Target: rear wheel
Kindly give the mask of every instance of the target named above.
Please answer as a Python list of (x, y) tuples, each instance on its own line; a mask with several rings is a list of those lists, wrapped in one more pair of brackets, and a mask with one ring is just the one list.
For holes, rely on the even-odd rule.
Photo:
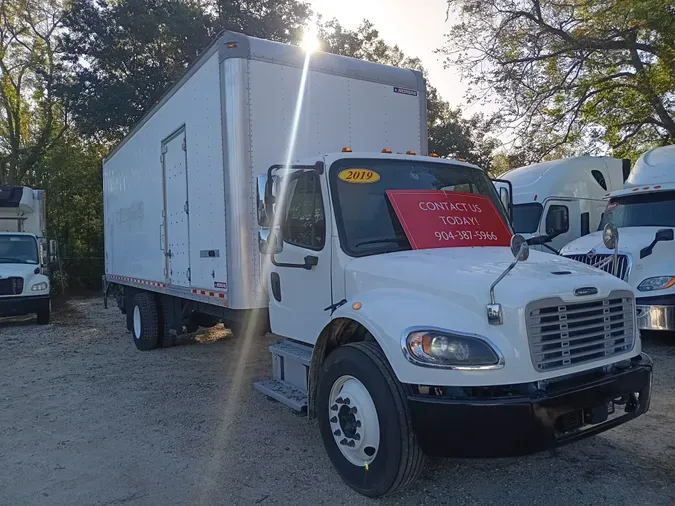
[(153, 295), (145, 292), (135, 294), (131, 315), (132, 323), (132, 333), (135, 344), (138, 350), (145, 351), (154, 349), (159, 345), (160, 329), (159, 314), (156, 299)]
[(407, 399), (407, 387), (397, 380), (381, 348), (374, 342), (358, 342), (343, 346), (331, 353), (323, 364), (317, 395), (317, 414), (324, 446), (334, 466), (347, 485), (362, 494), (372, 497), (382, 496), (396, 492), (414, 481), (422, 469), (424, 458), (414, 435)]

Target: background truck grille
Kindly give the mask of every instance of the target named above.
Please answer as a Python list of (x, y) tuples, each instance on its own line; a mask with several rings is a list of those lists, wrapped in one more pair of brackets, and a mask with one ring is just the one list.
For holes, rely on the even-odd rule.
[[(588, 265), (593, 265), (613, 255), (605, 254), (597, 254), (590, 257), (585, 254), (576, 254), (574, 255), (565, 255), (565, 257), (581, 262)], [(629, 263), (627, 255), (618, 255), (618, 268), (617, 275), (620, 279), (625, 280), (627, 279), (629, 272)], [(601, 268), (603, 270), (613, 275), (613, 262), (610, 262)]]
[(635, 314), (633, 294), (627, 291), (613, 291), (609, 298), (590, 302), (566, 303), (557, 297), (533, 302), (526, 307), (527, 328), (531, 357), (535, 369), (541, 372), (570, 367), (592, 361), (598, 360), (629, 351), (634, 346), (634, 320)]
[(17, 295), (22, 293), (23, 289), (24, 282), (23, 278), (19, 277), (10, 277), (8, 278), (0, 279), (0, 295)]

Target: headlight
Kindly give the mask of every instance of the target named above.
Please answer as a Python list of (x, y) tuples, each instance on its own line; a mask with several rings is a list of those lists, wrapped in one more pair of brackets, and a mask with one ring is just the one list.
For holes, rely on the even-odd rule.
[(409, 332), (405, 340), (404, 347), (409, 360), (414, 363), (435, 367), (457, 369), (490, 369), (502, 367), (504, 362), (502, 356), (495, 347), (479, 336), (454, 333), (448, 331), (426, 330), (418, 330)]
[(675, 286), (675, 276), (659, 276), (657, 277), (647, 278), (640, 283), (637, 288), (640, 291), (648, 291), (659, 290), (669, 288)]
[(45, 282), (40, 282), (35, 284), (31, 287), (31, 291), (43, 291), (48, 289), (48, 284)]

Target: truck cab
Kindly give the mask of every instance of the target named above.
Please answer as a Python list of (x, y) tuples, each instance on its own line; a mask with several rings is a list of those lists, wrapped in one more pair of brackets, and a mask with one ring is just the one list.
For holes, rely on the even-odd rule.
[[(620, 279), (572, 260), (529, 250), (523, 236), (514, 236), (510, 246), (490, 246), (492, 226), (480, 225), (491, 208), (511, 236), (505, 207), (484, 170), (463, 162), (413, 155), (345, 152), (311, 158), (289, 166), (275, 165), (259, 181), (259, 239), (271, 330), (281, 340), (272, 346), (274, 378), (255, 383), (256, 388), (268, 396), (317, 417), (326, 449), (336, 469), (350, 486), (364, 495), (379, 496), (397, 489), (419, 473), (423, 454), (463, 456), (499, 456), (529, 453), (593, 434), (634, 418), (648, 410), (651, 361), (642, 351), (635, 323), (635, 301), (629, 286)], [(467, 205), (447, 204), (444, 219), (434, 216), (430, 222), (402, 220), (391, 196), (392, 191), (429, 192), (430, 199), (418, 202), (422, 212), (439, 206), (431, 203), (431, 194), (480, 198), (482, 208), (472, 208), (479, 221), (463, 221)], [(470, 235), (454, 226), (455, 244), (450, 247), (415, 247), (411, 229), (431, 227), (429, 236), (443, 243), (447, 223), (470, 223)], [(470, 246), (478, 238), (488, 245)]]
[(18, 316), (35, 313), (39, 324), (48, 324), (50, 319), (50, 281), (46, 274), (49, 261), (49, 244), (45, 236), (45, 192), (21, 186), (0, 185), (0, 317), (9, 316)]
[(526, 239), (541, 238), (533, 247), (541, 251), (556, 253), (564, 246), (573, 240), (586, 235), (596, 230), (606, 205), (606, 197), (608, 193), (622, 188), (630, 169), (629, 161), (609, 157), (579, 156), (539, 163), (514, 169), (500, 176), (500, 179), (511, 184), (513, 193), (513, 221), (515, 232), (523, 235)]
[[(675, 242), (673, 238), (675, 231), (675, 183), (671, 174), (675, 156), (675, 145), (649, 150), (639, 158), (626, 183), (626, 188), (611, 193), (599, 227), (599, 231), (569, 243), (560, 254), (591, 265), (597, 265), (628, 282), (636, 294), (638, 325), (641, 330), (660, 330), (675, 331)], [(620, 240), (616, 251), (605, 248), (602, 243), (602, 231), (608, 223), (618, 228)]]

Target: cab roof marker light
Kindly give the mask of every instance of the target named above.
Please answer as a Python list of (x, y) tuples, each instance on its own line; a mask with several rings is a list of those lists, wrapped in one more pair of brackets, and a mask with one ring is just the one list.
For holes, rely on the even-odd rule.
[(656, 189), (660, 189), (661, 187), (661, 185), (656, 185), (652, 188)]
[(439, 155), (437, 153), (433, 152), (429, 154), (429, 156), (435, 158), (439, 158)]
[(404, 154), (409, 155), (416, 155), (416, 152), (414, 151), (406, 151), (406, 153)]
[(383, 148), (381, 152), (386, 154), (390, 154), (392, 153), (391, 149), (387, 148)]
[(353, 150), (349, 147), (343, 147), (342, 150), (342, 152), (351, 153), (352, 151)]

